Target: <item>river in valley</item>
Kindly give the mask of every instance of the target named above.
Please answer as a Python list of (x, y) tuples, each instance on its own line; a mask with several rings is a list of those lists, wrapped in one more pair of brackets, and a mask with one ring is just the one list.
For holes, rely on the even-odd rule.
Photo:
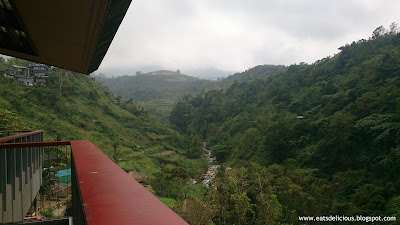
[(208, 186), (212, 185), (216, 176), (217, 169), (221, 166), (217, 164), (216, 159), (215, 157), (212, 157), (211, 151), (207, 146), (206, 142), (203, 142), (203, 153), (206, 157), (209, 164), (209, 166), (207, 172), (203, 174), (202, 178), (201, 179), (203, 183), (207, 186)]

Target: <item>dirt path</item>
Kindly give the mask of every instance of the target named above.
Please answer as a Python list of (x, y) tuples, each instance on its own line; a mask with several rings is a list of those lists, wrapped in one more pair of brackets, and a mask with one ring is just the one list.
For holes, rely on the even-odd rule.
[(159, 153), (156, 154), (163, 155), (169, 155), (174, 154), (174, 151), (170, 150), (166, 151), (163, 151)]

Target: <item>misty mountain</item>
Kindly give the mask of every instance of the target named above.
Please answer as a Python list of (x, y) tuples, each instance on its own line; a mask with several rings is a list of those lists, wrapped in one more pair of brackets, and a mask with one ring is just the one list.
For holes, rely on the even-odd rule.
[(145, 73), (140, 73), (134, 76), (123, 76), (111, 78), (99, 77), (94, 77), (101, 83), (110, 88), (111, 91), (127, 99), (131, 99), (138, 102), (149, 101), (157, 99), (169, 99), (176, 100), (185, 93), (195, 93), (199, 92), (204, 88), (212, 88), (215, 86), (215, 82), (208, 80), (200, 79), (177, 72), (163, 70)]
[[(241, 82), (249, 80), (260, 79), (266, 79), (270, 76), (278, 74), (287, 70), (287, 67), (280, 65), (260, 65), (243, 72), (234, 74), (222, 79), (221, 78), (226, 72), (214, 69), (208, 69), (209, 74), (214, 71), (217, 80), (211, 80), (201, 79), (183, 74), (179, 71), (173, 72), (174, 71), (162, 70), (145, 73), (137, 72), (137, 75), (129, 76), (110, 77), (104, 74), (93, 76), (102, 84), (110, 88), (111, 91), (125, 98), (137, 102), (146, 108), (150, 112), (166, 122), (170, 112), (178, 99), (187, 94), (196, 94), (203, 90), (208, 90), (216, 88), (224, 88), (228, 87), (235, 81)], [(200, 73), (203, 71), (199, 70), (196, 72)]]
[(184, 68), (166, 68), (159, 66), (154, 65), (154, 66), (129, 67), (109, 68), (102, 68), (92, 74), (95, 76), (98, 76), (102, 74), (107, 77), (117, 77), (126, 75), (131, 76), (135, 75), (138, 72), (145, 73), (149, 73), (155, 71), (166, 70), (170, 70), (175, 71), (180, 70), (184, 74), (189, 74), (194, 77), (201, 79), (215, 80), (218, 78), (224, 78), (235, 73), (234, 71), (226, 71), (215, 68), (210, 67), (206, 68), (188, 69)]
[(200, 79), (177, 72), (163, 70), (145, 73), (139, 73), (134, 76), (124, 76), (109, 78), (102, 76), (95, 76), (95, 79), (104, 85), (110, 88), (111, 91), (127, 99), (137, 102), (166, 123), (169, 113), (177, 100), (184, 95), (192, 93), (192, 94), (197, 93), (204, 89), (213, 89), (216, 85), (215, 81)]
[(183, 72), (199, 78), (213, 80), (225, 78), (235, 73), (236, 72), (228, 71), (224, 71), (219, 69), (213, 68), (204, 68), (202, 69), (194, 69), (184, 70)]

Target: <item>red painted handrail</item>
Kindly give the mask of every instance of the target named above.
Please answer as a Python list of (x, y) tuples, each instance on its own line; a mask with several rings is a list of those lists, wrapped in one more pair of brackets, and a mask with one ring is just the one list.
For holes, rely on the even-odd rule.
[(89, 141), (71, 141), (71, 148), (76, 170), (77, 180), (85, 215), (86, 221), (88, 225), (107, 225), (112, 224), (121, 225), (130, 224), (171, 225), (188, 224), (170, 209), (149, 191), (136, 181), (105, 155)]
[(70, 145), (70, 141), (52, 141), (48, 142), (32, 142), (14, 143), (0, 143), (0, 148), (16, 148), (31, 147), (35, 147), (54, 146), (61, 146)]
[(148, 190), (136, 181), (103, 153), (89, 141), (62, 141), (40, 142), (18, 143), (1, 143), (11, 140), (43, 132), (42, 130), (1, 138), (0, 139), (0, 148), (13, 148), (30, 147), (53, 146), (70, 145), (73, 159), (78, 189), (86, 223), (88, 225), (107, 225), (112, 224), (120, 225), (130, 224), (172, 225), (188, 224)]
[(44, 131), (42, 130), (37, 130), (35, 131), (29, 132), (16, 135), (9, 136), (0, 138), (0, 143), (1, 143), (12, 140), (28, 136), (39, 133), (41, 133)]

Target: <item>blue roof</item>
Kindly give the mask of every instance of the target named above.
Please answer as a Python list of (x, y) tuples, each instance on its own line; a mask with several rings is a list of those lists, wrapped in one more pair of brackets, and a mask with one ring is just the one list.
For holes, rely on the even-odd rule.
[(45, 65), (41, 64), (39, 65), (32, 65), (27, 68), (29, 68), (34, 71), (47, 71), (48, 69), (49, 68)]
[(57, 171), (57, 177), (62, 177), (71, 175), (71, 169), (64, 169), (66, 170), (61, 170)]

